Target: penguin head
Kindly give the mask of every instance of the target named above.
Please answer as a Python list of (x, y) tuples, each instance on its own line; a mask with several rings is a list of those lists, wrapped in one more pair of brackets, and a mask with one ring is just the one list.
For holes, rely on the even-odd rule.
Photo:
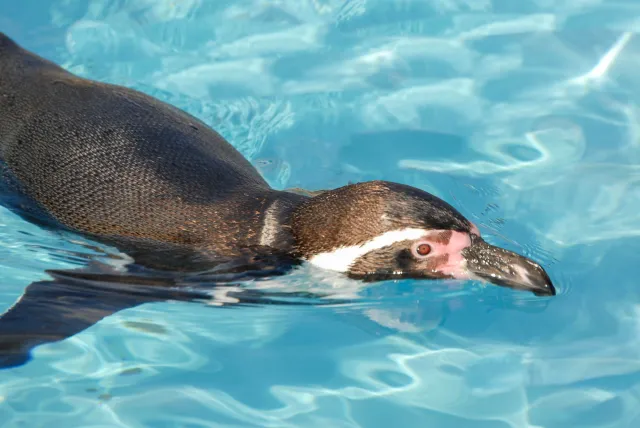
[(369, 281), (410, 278), (415, 279), (478, 279), (502, 286), (530, 291), (537, 295), (555, 295), (555, 289), (548, 275), (539, 264), (516, 253), (488, 244), (482, 237), (477, 227), (446, 202), (422, 190), (406, 185), (382, 181), (371, 181), (350, 185), (322, 193), (303, 202), (293, 213), (291, 223), (296, 249), (300, 257), (321, 268), (341, 272), (353, 278)]

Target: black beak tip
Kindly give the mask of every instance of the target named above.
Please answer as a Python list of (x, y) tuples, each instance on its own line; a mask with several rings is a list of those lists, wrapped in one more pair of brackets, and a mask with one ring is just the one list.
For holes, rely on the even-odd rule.
[(540, 285), (532, 290), (535, 296), (556, 296), (556, 289), (553, 284), (549, 276), (545, 270), (539, 265), (535, 264), (540, 275), (539, 280), (540, 278)]
[(534, 261), (514, 252), (488, 244), (480, 238), (476, 238), (472, 244), (463, 251), (463, 255), (466, 260), (468, 271), (475, 277), (500, 286), (531, 292), (537, 296), (555, 296), (557, 292), (548, 274), (542, 266)]
[(507, 287), (523, 291), (528, 291), (539, 297), (551, 297), (556, 295), (557, 291), (548, 275), (542, 267), (537, 264), (528, 261), (523, 267), (527, 268), (524, 275), (487, 275), (479, 272), (475, 272), (476, 276), (496, 285)]
[(532, 290), (533, 294), (540, 297), (553, 296), (557, 295), (556, 294), (556, 290), (554, 286), (549, 282), (549, 283), (542, 287)]

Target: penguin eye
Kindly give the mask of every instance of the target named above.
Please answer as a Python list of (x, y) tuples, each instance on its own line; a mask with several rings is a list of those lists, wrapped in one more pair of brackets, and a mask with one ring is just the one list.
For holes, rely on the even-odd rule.
[(414, 250), (417, 255), (421, 257), (427, 256), (431, 251), (432, 249), (430, 245), (425, 243), (421, 243)]

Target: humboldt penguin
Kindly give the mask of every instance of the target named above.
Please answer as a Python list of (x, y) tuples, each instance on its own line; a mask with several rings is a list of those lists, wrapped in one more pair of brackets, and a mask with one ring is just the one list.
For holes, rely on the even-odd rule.
[[(365, 281), (396, 279), (477, 279), (546, 296), (555, 295), (555, 289), (545, 270), (536, 262), (486, 242), (476, 226), (448, 203), (416, 187), (385, 181), (369, 181), (318, 192), (273, 190), (250, 162), (210, 126), (180, 109), (133, 89), (83, 78), (24, 48), (0, 32), (0, 165), (4, 192), (3, 205), (32, 222), (48, 228), (74, 233), (119, 249), (131, 260), (125, 268), (130, 274), (143, 268), (166, 273), (165, 279), (146, 282), (157, 294), (99, 288), (96, 284), (122, 284), (115, 274), (91, 274), (80, 271), (52, 272), (53, 281), (33, 282), (19, 301), (0, 318), (0, 357), (6, 366), (23, 364), (33, 346), (71, 336), (111, 313), (149, 301), (188, 298), (177, 287), (179, 275), (220, 269), (237, 273), (252, 265), (269, 274), (280, 274), (303, 262)], [(67, 307), (56, 310), (51, 302), (62, 293), (79, 308), (91, 304), (93, 312), (69, 314)]]

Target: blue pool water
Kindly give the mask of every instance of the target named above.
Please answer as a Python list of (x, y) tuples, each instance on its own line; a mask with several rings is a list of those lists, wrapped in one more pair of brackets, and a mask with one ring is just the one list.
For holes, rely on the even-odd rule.
[[(0, 427), (368, 427), (640, 427), (640, 165), (640, 38), (640, 3), (634, 0), (423, 0), (26, 0), (0, 3), (0, 30), (34, 51), (83, 76), (133, 87), (184, 109), (216, 128), (253, 162), (275, 187), (327, 188), (375, 178), (402, 182), (428, 190), (452, 203), (477, 224), (490, 241), (532, 257), (544, 265), (559, 289), (558, 297), (544, 298), (478, 283), (389, 282), (366, 286), (308, 268), (260, 286), (298, 290), (321, 290), (335, 297), (357, 297), (352, 303), (323, 307), (260, 306), (229, 309), (203, 303), (153, 303), (119, 312), (71, 338), (37, 348), (29, 364), (0, 372)], [(29, 283), (46, 278), (45, 269), (74, 267), (87, 248), (25, 222), (3, 208), (0, 212), (0, 312), (10, 308)]]

